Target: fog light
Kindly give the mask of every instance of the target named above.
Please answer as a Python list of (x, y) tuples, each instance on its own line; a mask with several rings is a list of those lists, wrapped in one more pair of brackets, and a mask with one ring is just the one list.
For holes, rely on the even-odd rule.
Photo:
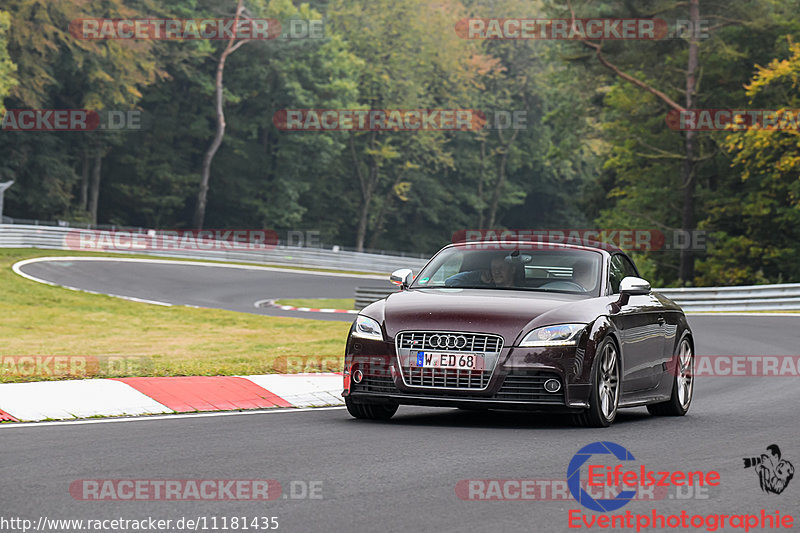
[(357, 369), (353, 372), (352, 377), (353, 382), (357, 384), (361, 383), (363, 379), (363, 373), (362, 371)]
[(548, 379), (544, 384), (545, 390), (550, 393), (554, 393), (558, 392), (561, 388), (561, 384), (559, 380), (555, 379)]

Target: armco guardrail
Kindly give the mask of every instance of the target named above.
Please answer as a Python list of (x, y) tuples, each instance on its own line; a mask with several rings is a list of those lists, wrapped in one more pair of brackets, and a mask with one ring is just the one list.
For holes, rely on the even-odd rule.
[[(800, 310), (800, 284), (767, 285), (728, 287), (691, 288), (675, 288), (653, 289), (677, 303), (687, 312), (726, 311), (763, 311)], [(355, 293), (356, 309), (361, 309), (370, 303), (386, 297), (398, 289), (390, 287), (384, 289), (373, 287), (358, 287)]]
[(800, 310), (800, 284), (775, 284), (748, 286), (695, 288), (675, 288), (655, 289), (660, 293), (675, 301), (686, 311), (715, 311)]
[[(237, 262), (325, 268), (380, 273), (388, 273), (400, 268), (412, 268), (418, 271), (427, 261), (419, 257), (411, 257), (347, 251), (335, 251), (330, 249), (280, 246), (270, 249), (255, 250), (233, 249), (173, 249), (163, 250), (139, 249), (121, 250), (117, 247), (113, 249), (97, 250), (125, 254), (141, 254), (154, 256), (203, 260), (213, 260)], [(79, 250), (74, 244), (75, 239), (67, 240), (68, 235), (81, 229), (67, 227), (9, 224), (1, 224), (0, 229), (0, 248), (36, 248), (66, 250)], [(112, 236), (114, 232), (102, 230), (92, 230)]]
[(385, 288), (377, 287), (357, 287), (355, 293), (355, 309), (359, 310), (376, 301), (382, 299), (399, 290), (399, 288), (393, 285)]

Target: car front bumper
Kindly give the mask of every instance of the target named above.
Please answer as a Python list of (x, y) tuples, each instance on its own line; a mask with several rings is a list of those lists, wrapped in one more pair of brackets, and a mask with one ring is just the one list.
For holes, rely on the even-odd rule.
[[(352, 337), (348, 340), (344, 372), (344, 396), (356, 402), (391, 403), (433, 406), (496, 409), (519, 409), (548, 412), (575, 412), (588, 406), (591, 361), (586, 359), (586, 349), (576, 347), (538, 348), (504, 347), (484, 388), (446, 386), (443, 379), (429, 386), (412, 386), (407, 383), (407, 369), (402, 369), (393, 344), (388, 342), (372, 341)], [(557, 392), (549, 392), (543, 387), (546, 380), (557, 380), (561, 386)]]

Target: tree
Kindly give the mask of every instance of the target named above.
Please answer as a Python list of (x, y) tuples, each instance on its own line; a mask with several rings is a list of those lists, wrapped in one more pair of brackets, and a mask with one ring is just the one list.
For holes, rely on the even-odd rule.
[[(339, 177), (346, 171), (341, 166), (347, 138), (345, 133), (312, 133), (286, 132), (276, 126), (274, 118), (281, 110), (303, 108), (341, 109), (354, 107), (356, 103), (358, 71), (363, 68), (363, 62), (351, 53), (341, 36), (326, 27), (323, 38), (282, 39), (253, 42), (231, 57), (225, 80), (231, 94), (226, 105), (226, 118), (231, 128), (216, 159), (220, 179), (211, 185), (210, 193), (214, 199), (214, 209), (208, 213), (207, 222), (228, 227), (269, 227), (275, 229), (297, 229), (305, 223), (309, 229), (330, 228), (327, 234), (335, 238), (351, 211), (342, 211)], [(267, 16), (283, 21), (287, 27), (295, 20), (322, 20), (322, 15), (305, 5), (296, 8), (290, 1), (273, 1), (265, 8)], [(331, 209), (332, 194), (337, 195), (337, 209)], [(333, 226), (328, 222), (331, 217), (340, 217)]]
[[(590, 60), (610, 74), (615, 82), (610, 89), (604, 87), (604, 102), (618, 107), (604, 110), (604, 116), (619, 118), (604, 125), (605, 132), (613, 132), (611, 147), (612, 157), (606, 162), (606, 172), (614, 176), (609, 199), (612, 205), (600, 218), (600, 222), (632, 227), (632, 223), (674, 231), (693, 232), (704, 213), (698, 213), (698, 197), (703, 197), (710, 191), (697, 188), (701, 182), (713, 186), (715, 170), (722, 165), (714, 136), (690, 131), (677, 133), (667, 129), (664, 119), (666, 112), (699, 107), (719, 108), (738, 104), (741, 99), (737, 90), (742, 78), (741, 61), (750, 53), (763, 47), (763, 39), (769, 39), (775, 27), (771, 9), (763, 9), (753, 18), (750, 2), (730, 2), (723, 6), (691, 0), (688, 4), (629, 2), (575, 3), (568, 16), (605, 16), (639, 18), (660, 17), (674, 26), (678, 20), (690, 21), (693, 30), (686, 35), (678, 33), (674, 37), (630, 47), (625, 41), (581, 41), (582, 46), (590, 52), (584, 56), (570, 55), (572, 61), (588, 66)], [(675, 272), (670, 272), (673, 262), (663, 254), (658, 259), (661, 263), (661, 274), (667, 279), (677, 277), (683, 285), (694, 281), (694, 250), (682, 246)], [(737, 28), (745, 29), (749, 39), (731, 39)], [(631, 93), (631, 87), (641, 92), (641, 97)], [(694, 30), (703, 28), (705, 22), (705, 35)], [(574, 50), (573, 46), (566, 44), (565, 50)]]
[(0, 118), (5, 114), (5, 109), (3, 105), (3, 101), (17, 83), (15, 76), (17, 68), (8, 55), (7, 46), (7, 34), (10, 23), (10, 17), (7, 12), (0, 10)]
[[(473, 73), (469, 67), (475, 44), (457, 37), (452, 24), (462, 14), (458, 2), (444, 2), (434, 5), (422, 0), (395, 2), (391, 0), (349, 1), (336, 0), (331, 3), (328, 14), (331, 27), (335, 32), (347, 35), (351, 50), (365, 62), (359, 80), (359, 107), (363, 109), (433, 109), (461, 107), (472, 86)], [(350, 164), (360, 200), (356, 229), (355, 247), (363, 251), (368, 232), (380, 216), (382, 205), (398, 195), (392, 193), (400, 183), (412, 183), (408, 177), (424, 161), (427, 172), (441, 172), (445, 168), (452, 167), (452, 159), (445, 146), (448, 137), (441, 131), (399, 132), (369, 132), (350, 133), (349, 146)]]
[[(8, 52), (18, 66), (17, 77), (20, 82), (13, 87), (6, 101), (14, 108), (63, 108), (101, 110), (132, 108), (141, 96), (141, 90), (164, 74), (156, 65), (156, 44), (152, 41), (83, 40), (69, 33), (70, 21), (90, 17), (131, 18), (153, 6), (151, 1), (131, 2), (111, 0), (100, 10), (78, 0), (51, 2), (44, 0), (10, 0), (5, 7), (13, 20), (8, 35)], [(19, 186), (13, 198), (21, 198), (34, 209), (36, 193), (51, 197), (45, 203), (51, 207), (40, 216), (67, 217), (71, 213), (72, 188), (79, 179), (75, 168), (82, 164), (92, 166), (91, 173), (85, 168), (81, 175), (94, 177), (86, 184), (91, 223), (96, 221), (97, 201), (91, 200), (99, 197), (102, 163), (112, 137), (81, 136), (44, 140), (51, 134), (43, 133), (36, 136), (4, 138), (0, 141), (0, 149), (8, 154), (6, 167), (0, 171), (18, 176)], [(44, 145), (62, 147), (61, 157), (54, 155), (43, 161), (36, 155)]]
[(800, 137), (800, 119), (796, 111), (800, 106), (800, 45), (789, 38), (785, 58), (772, 59), (765, 67), (756, 65), (756, 72), (744, 89), (753, 109), (780, 109), (784, 114), (778, 120), (778, 129), (755, 127), (728, 133), (722, 142), (723, 147), (733, 156), (731, 166), (741, 172), (739, 179), (732, 182), (725, 195), (713, 202), (704, 226), (714, 233), (716, 253), (700, 265), (699, 281), (704, 284), (715, 280), (730, 284), (777, 282), (800, 279), (800, 251), (797, 244), (800, 240)]
[[(202, 229), (205, 215), (209, 182), (212, 162), (223, 140), (226, 126), (223, 108), (223, 79), (225, 66), (228, 56), (247, 43), (250, 39), (237, 40), (235, 33), (232, 33), (219, 57), (216, 68), (215, 83), (216, 128), (214, 137), (203, 158), (200, 184), (197, 197), (197, 203), (192, 222), (192, 226), (197, 229)], [(238, 0), (234, 18), (234, 28), (244, 16), (243, 0)]]

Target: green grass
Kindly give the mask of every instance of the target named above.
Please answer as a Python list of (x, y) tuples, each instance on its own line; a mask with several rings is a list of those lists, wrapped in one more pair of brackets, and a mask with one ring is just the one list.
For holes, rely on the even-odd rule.
[(278, 305), (286, 305), (295, 307), (326, 308), (351, 310), (355, 308), (355, 299), (331, 299), (282, 299), (274, 301)]
[[(46, 256), (109, 256), (101, 253), (23, 249), (0, 249), (0, 313), (0, 382), (23, 381), (77, 377), (95, 377), (92, 371), (81, 371), (79, 361), (74, 373), (66, 371), (53, 376), (40, 375), (40, 371), (20, 368), (19, 360), (7, 356), (101, 356), (98, 363), (89, 362), (87, 368), (97, 370), (104, 376), (125, 376), (228, 375), (341, 369), (343, 347), (349, 327), (348, 323), (262, 316), (221, 310), (197, 309), (179, 306), (165, 307), (128, 301), (108, 296), (90, 294), (37, 283), (20, 277), (10, 269), (13, 264), (24, 259)], [(129, 359), (108, 360), (104, 356), (121, 356)]]

